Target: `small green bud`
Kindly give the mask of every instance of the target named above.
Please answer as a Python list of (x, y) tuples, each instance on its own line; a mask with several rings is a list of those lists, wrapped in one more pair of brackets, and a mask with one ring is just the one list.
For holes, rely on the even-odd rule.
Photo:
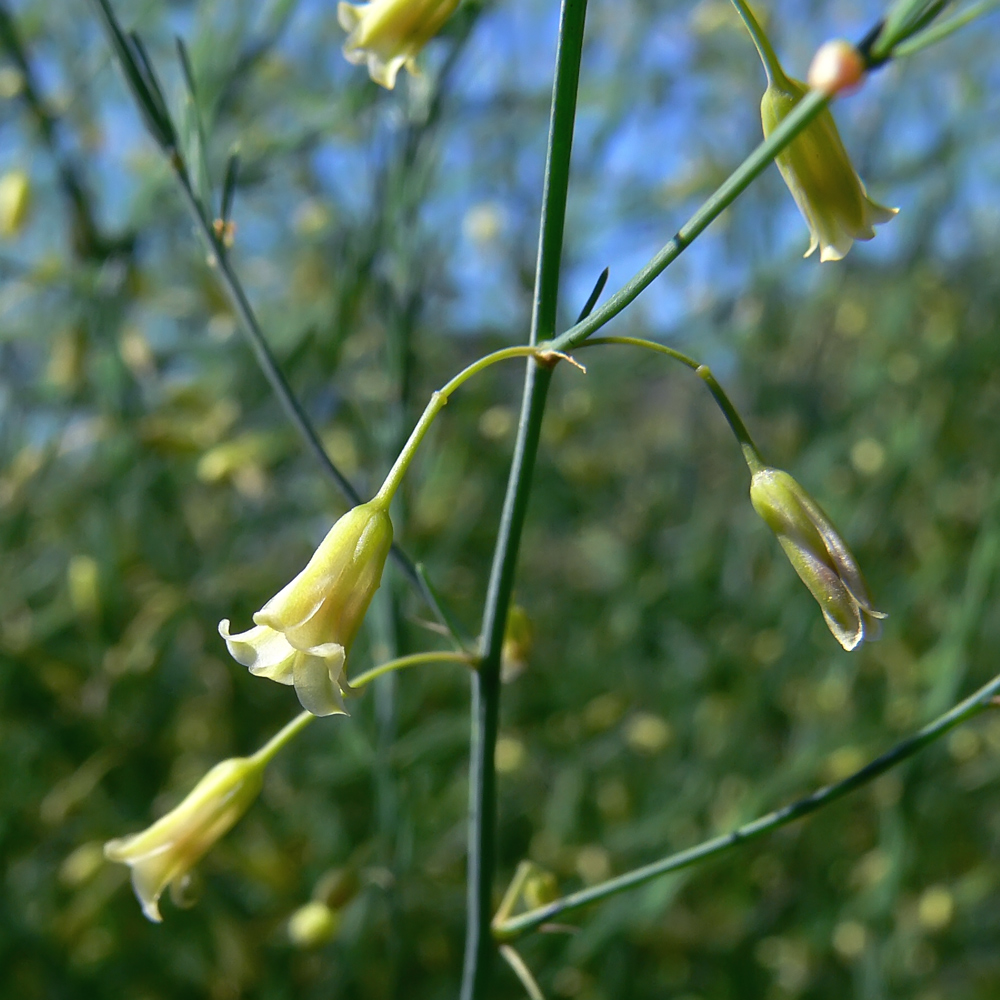
[(525, 906), (529, 909), (535, 909), (545, 905), (559, 898), (559, 886), (556, 877), (553, 873), (533, 864), (532, 870), (525, 880), (522, 893)]
[(534, 642), (534, 628), (531, 620), (522, 606), (515, 604), (510, 607), (505, 628), (501, 652), (501, 678), (504, 683), (508, 683), (516, 679), (527, 669), (529, 656)]
[(332, 939), (339, 928), (340, 922), (339, 913), (321, 902), (313, 901), (302, 906), (291, 915), (288, 922), (288, 932), (291, 942), (298, 948), (314, 948), (322, 946)]
[(795, 570), (819, 604), (830, 631), (847, 651), (855, 650), (863, 641), (878, 639), (881, 620), (887, 615), (874, 609), (864, 580), (853, 556), (826, 514), (787, 472), (764, 466), (753, 473), (750, 490), (751, 503), (756, 511), (774, 532)]
[(229, 620), (220, 621), (219, 630), (232, 656), (253, 674), (294, 686), (303, 708), (317, 716), (345, 713), (342, 690), (348, 685), (344, 676), (346, 657), (380, 581), (393, 536), (391, 520), (383, 502), (373, 501), (351, 509), (335, 523), (304, 569), (253, 616), (255, 626), (243, 633), (231, 635)]
[(13, 169), (0, 176), (0, 237), (11, 238), (19, 235), (25, 225), (31, 203), (31, 184), (29, 176), (23, 170)]

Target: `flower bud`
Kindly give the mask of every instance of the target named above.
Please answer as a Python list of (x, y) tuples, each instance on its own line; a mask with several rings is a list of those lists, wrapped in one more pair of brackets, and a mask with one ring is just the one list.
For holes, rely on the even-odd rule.
[(256, 798), (262, 786), (264, 763), (247, 758), (231, 758), (214, 766), (178, 806), (142, 832), (107, 842), (103, 849), (107, 859), (130, 865), (134, 891), (147, 918), (155, 922), (162, 922), (157, 902), (165, 888), (173, 883), (178, 884), (207, 851), (238, 821)]
[(26, 222), (31, 202), (31, 185), (29, 176), (22, 170), (14, 169), (0, 176), (0, 237), (13, 237), (19, 234)]
[(866, 69), (864, 59), (856, 47), (846, 40), (840, 39), (826, 42), (817, 51), (810, 65), (807, 78), (810, 87), (831, 96), (842, 93), (848, 93), (857, 88), (863, 79)]
[(516, 679), (527, 669), (529, 656), (534, 642), (534, 630), (532, 622), (524, 608), (514, 603), (509, 610), (501, 650), (501, 679), (503, 683), (508, 683)]
[(388, 89), (393, 89), (399, 69), (405, 67), (413, 75), (417, 75), (416, 56), (431, 37), (438, 32), (457, 7), (459, 0), (372, 0), (364, 4), (338, 3), (338, 20), (342, 28), (350, 33), (343, 49), (344, 57), (353, 64), (367, 63), (371, 79)]
[(753, 473), (750, 490), (752, 506), (774, 532), (795, 570), (819, 604), (830, 631), (847, 651), (855, 650), (864, 640), (878, 639), (881, 621), (886, 615), (874, 609), (864, 580), (853, 556), (824, 512), (787, 472), (763, 466)]
[(313, 901), (302, 906), (291, 915), (288, 922), (288, 936), (294, 946), (305, 949), (319, 947), (330, 941), (339, 929), (340, 919), (339, 914), (322, 902)]
[(557, 878), (553, 873), (534, 864), (531, 871), (525, 879), (522, 894), (525, 906), (529, 909), (535, 909), (552, 902), (558, 898), (560, 893)]
[(304, 569), (252, 617), (256, 625), (245, 632), (231, 636), (229, 620), (220, 621), (219, 630), (232, 656), (253, 673), (293, 687), (303, 707), (317, 716), (345, 713), (342, 692), (346, 657), (380, 581), (392, 540), (392, 523), (383, 503), (374, 501), (352, 508), (335, 523)]

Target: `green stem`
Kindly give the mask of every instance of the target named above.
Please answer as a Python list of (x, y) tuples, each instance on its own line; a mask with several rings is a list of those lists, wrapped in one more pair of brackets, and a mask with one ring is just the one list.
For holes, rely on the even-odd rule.
[(430, 400), (373, 501), (388, 505), (400, 484), (408, 467), (427, 431), (454, 391), (470, 378), (495, 363), (512, 358), (538, 355), (538, 349), (533, 346), (524, 345), (499, 350), (481, 358), (461, 371), (439, 390), (433, 393)]
[(818, 91), (809, 91), (769, 136), (743, 162), (703, 204), (668, 243), (624, 286), (601, 307), (554, 339), (549, 346), (558, 351), (571, 351), (622, 311), (672, 263), (756, 178), (785, 147), (827, 106), (829, 99)]
[[(529, 362), (525, 375), (520, 418), (494, 553), (481, 627), (482, 660), (472, 682), (468, 830), (466, 935), (460, 1000), (481, 998), (493, 956), (489, 930), (495, 869), (496, 777), (494, 756), (500, 701), (500, 664), (503, 636), (510, 603), (522, 529), (528, 502), (544, 410), (553, 369)], [(547, 150), (530, 341), (535, 345), (555, 333), (560, 263), (587, 0), (562, 0)]]
[[(182, 161), (174, 157), (171, 161), (180, 187), (201, 234), (213, 257), (214, 268), (222, 286), (237, 316), (257, 362), (288, 417), (323, 470), (349, 502), (355, 506), (362, 502), (359, 493), (332, 461), (277, 364), (238, 278), (230, 264), (226, 249), (218, 238), (193, 189)], [(397, 543), (393, 542), (390, 552), (403, 574), (420, 593), (439, 621), (457, 641), (437, 600), (425, 585), (412, 560)]]
[(232, 268), (226, 251), (192, 186), (185, 167), (180, 160), (172, 161), (179, 185), (200, 232), (212, 255), (212, 262), (223, 289), (237, 317), (257, 363), (279, 401), (287, 416), (327, 475), (351, 504), (355, 506), (362, 502), (359, 493), (329, 457), (319, 437), (287, 382), (267, 342), (238, 278)]
[(619, 344), (639, 347), (663, 354), (683, 364), (695, 372), (706, 384), (727, 421), (741, 447), (745, 459), (752, 473), (759, 471), (765, 465), (740, 415), (725, 392), (715, 378), (709, 367), (670, 347), (641, 338), (614, 336), (589, 339), (583, 346), (607, 344)]
[(790, 81), (785, 73), (769, 40), (750, 8), (744, 0), (732, 0), (737, 12), (747, 28), (763, 64), (769, 85), (787, 91), (792, 89)]
[[(176, 132), (153, 69), (144, 59), (142, 68), (136, 60), (136, 54), (144, 52), (136, 36), (126, 37), (108, 0), (95, 0), (129, 87), (150, 132), (173, 169), (184, 198), (213, 257), (223, 289), (236, 313), (258, 363), (289, 418), (325, 471), (348, 500), (355, 506), (362, 501), (359, 494), (331, 460), (284, 377), (266, 341), (240, 283), (229, 263), (225, 247), (217, 236), (202, 204), (192, 188), (189, 175), (178, 148)], [(439, 621), (458, 642), (438, 602), (410, 559), (397, 543), (393, 542), (390, 553), (406, 577), (423, 596)]]
[(249, 759), (257, 764), (264, 765), (268, 764), (281, 749), (318, 717), (307, 711), (303, 711), (289, 722), (254, 754)]
[(580, 891), (497, 924), (492, 929), (497, 941), (511, 941), (566, 912), (604, 899), (662, 876), (719, 855), (806, 816), (865, 785), (942, 737), (955, 727), (973, 718), (992, 706), (1000, 687), (1000, 674), (967, 698), (917, 732), (842, 781), (823, 788), (800, 800), (748, 823), (731, 832), (609, 880)]
[[(366, 686), (378, 677), (390, 672), (424, 664), (442, 662), (458, 662), (471, 667), (475, 666), (475, 659), (467, 653), (452, 651), (429, 651), (399, 657), (385, 662), (362, 673), (351, 684), (351, 690), (356, 692)], [(303, 710), (248, 759), (263, 765), (268, 764), (281, 749), (318, 717), (309, 712)]]
[(895, 56), (895, 47), (928, 23), (927, 17), (928, 13), (931, 19), (939, 13), (942, 5), (933, 0), (897, 0), (885, 18), (885, 22), (871, 50), (871, 58), (877, 64)]
[(499, 952), (511, 968), (524, 988), (530, 1000), (545, 1000), (544, 995), (527, 965), (516, 950), (509, 945), (500, 945)]
[(1000, 6), (1000, 0), (982, 0), (939, 24), (924, 31), (893, 47), (892, 54), (893, 58), (909, 56), (932, 44), (937, 43), (957, 30)]
[(406, 655), (383, 663), (364, 672), (350, 682), (351, 690), (356, 691), (366, 686), (378, 677), (390, 672), (424, 664), (442, 662), (458, 662), (470, 667), (475, 665), (475, 658), (463, 652), (457, 651), (431, 651)]

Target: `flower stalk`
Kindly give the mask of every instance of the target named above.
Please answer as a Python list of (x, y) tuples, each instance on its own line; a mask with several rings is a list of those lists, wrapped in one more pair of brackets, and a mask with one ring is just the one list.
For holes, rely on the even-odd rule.
[[(139, 833), (108, 841), (103, 849), (108, 860), (128, 865), (131, 869), (133, 888), (147, 918), (156, 923), (162, 922), (159, 906), (160, 897), (167, 888), (181, 887), (192, 869), (211, 848), (243, 815), (255, 801), (262, 786), (265, 769), (278, 753), (315, 720), (315, 713), (303, 710), (252, 755), (227, 759), (212, 767), (186, 797), (172, 810)], [(357, 691), (388, 672), (436, 662), (460, 662), (474, 668), (475, 660), (467, 654), (448, 651), (430, 651), (396, 658), (369, 670), (357, 678), (352, 690)]]

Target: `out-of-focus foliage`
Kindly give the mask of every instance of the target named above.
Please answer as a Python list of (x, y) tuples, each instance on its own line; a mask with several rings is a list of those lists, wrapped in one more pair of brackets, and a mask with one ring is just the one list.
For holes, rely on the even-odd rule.
[[(0, 58), (0, 171), (25, 170), (33, 207), (0, 247), (0, 994), (34, 998), (435, 998), (455, 995), (462, 940), (468, 689), (460, 667), (428, 667), (383, 680), (341, 717), (316, 722), (270, 769), (260, 802), (207, 857), (182, 909), (165, 902), (163, 926), (144, 921), (121, 868), (102, 861), (102, 841), (143, 827), (178, 801), (216, 760), (254, 750), (298, 709), (292, 692), (253, 678), (227, 657), (216, 622), (243, 621), (302, 566), (343, 505), (286, 427), (215, 284), (165, 167), (144, 134), (89, 7), (23, 2), (8, 11), (32, 74), (26, 80), (9, 41)], [(656, 858), (849, 772), (998, 670), (1000, 521), (999, 31), (995, 17), (875, 79), (836, 113), (874, 197), (902, 206), (900, 218), (837, 266), (799, 260), (808, 236), (773, 169), (614, 328), (664, 338), (707, 361), (732, 393), (769, 462), (791, 471), (841, 527), (888, 618), (882, 642), (844, 654), (747, 498), (747, 470), (701, 383), (660, 359), (606, 346), (580, 352), (589, 372), (557, 372), (516, 589), (535, 635), (526, 669), (505, 687), (499, 747), (502, 877), (527, 856), (571, 888)], [(341, 59), (335, 4), (287, 0), (267, 5), (120, 3), (122, 21), (142, 31), (174, 97), (180, 95), (173, 32), (190, 46), (217, 184), (232, 144), (241, 150), (234, 259), (284, 369), (338, 462), (365, 491), (377, 484), (431, 390), (483, 351), (525, 340), (557, 4), (531, 0), (466, 5), (426, 54), (425, 75), (386, 95)], [(994, 1000), (1000, 981), (1000, 718), (985, 717), (858, 795), (725, 859), (577, 914), (580, 934), (531, 937), (520, 948), (550, 997)], [(567, 236), (563, 320), (570, 322), (605, 263), (620, 285), (757, 141), (760, 66), (727, 3), (594, 0), (589, 18)], [(472, 382), (453, 399), (417, 460), (396, 513), (396, 534), (475, 632), (516, 417), (520, 367), (515, 364)], [(873, 1), (774, 4), (771, 31), (790, 71), (800, 73), (828, 34), (862, 35), (881, 10)], [(398, 573), (391, 571), (352, 655), (353, 668), (442, 643)], [(291, 945), (287, 919), (312, 899), (334, 914), (310, 950)], [(496, 996), (517, 996), (518, 983), (498, 964)]]

